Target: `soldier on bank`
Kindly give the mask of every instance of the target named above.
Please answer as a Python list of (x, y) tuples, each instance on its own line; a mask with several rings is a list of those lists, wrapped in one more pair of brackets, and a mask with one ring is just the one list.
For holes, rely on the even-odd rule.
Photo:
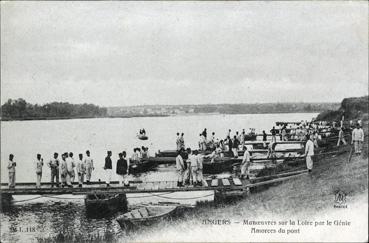
[(50, 160), (48, 164), (49, 169), (50, 167), (51, 173), (51, 187), (54, 187), (54, 179), (56, 182), (56, 187), (59, 187), (59, 167), (60, 163), (58, 157), (58, 153), (55, 152), (54, 155), (53, 159)]
[(9, 160), (7, 168), (8, 168), (9, 176), (9, 183), (8, 181), (9, 188), (14, 188), (15, 186), (15, 172), (16, 162), (13, 161), (14, 157), (14, 155), (12, 154), (9, 155)]

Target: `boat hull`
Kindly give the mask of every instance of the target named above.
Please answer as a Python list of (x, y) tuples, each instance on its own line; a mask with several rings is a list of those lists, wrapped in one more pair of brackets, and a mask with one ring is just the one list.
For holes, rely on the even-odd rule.
[(126, 195), (122, 194), (110, 195), (101, 194), (95, 195), (96, 194), (91, 194), (86, 196), (85, 201), (86, 210), (88, 214), (94, 214), (97, 216), (106, 214), (114, 212), (121, 210), (127, 210), (127, 202)]

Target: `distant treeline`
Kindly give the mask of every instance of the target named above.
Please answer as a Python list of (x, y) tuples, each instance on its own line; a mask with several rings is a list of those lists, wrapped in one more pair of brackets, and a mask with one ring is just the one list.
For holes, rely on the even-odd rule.
[(263, 103), (259, 104), (229, 104), (207, 105), (200, 105), (195, 107), (194, 110), (195, 113), (210, 113), (233, 114), (244, 114), (267, 113), (283, 113), (316, 112), (320, 112), (329, 109), (336, 109), (339, 107), (339, 103)]
[(49, 103), (42, 105), (35, 104), (35, 105), (28, 103), (23, 99), (9, 99), (6, 103), (1, 106), (1, 116), (2, 120), (22, 120), (45, 119), (56, 119), (79, 118), (84, 118), (103, 117), (107, 116), (107, 109), (91, 104), (72, 104), (65, 102), (55, 102)]

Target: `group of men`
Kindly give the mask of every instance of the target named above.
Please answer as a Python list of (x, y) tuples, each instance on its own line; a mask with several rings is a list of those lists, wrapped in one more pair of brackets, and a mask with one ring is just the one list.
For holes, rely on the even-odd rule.
[(136, 162), (140, 162), (141, 160), (149, 157), (149, 154), (148, 147), (141, 146), (143, 147), (139, 148), (139, 147), (133, 149), (133, 153), (131, 157), (131, 161)]
[(203, 185), (203, 172), (202, 174), (203, 167), (203, 163), (205, 155), (201, 154), (196, 150), (192, 150), (188, 147), (186, 151), (181, 147), (176, 158), (176, 166), (178, 177), (177, 186), (182, 187), (186, 185), (201, 186)]
[[(94, 168), (93, 160), (90, 156), (90, 152), (87, 150), (85, 159), (83, 159), (83, 154), (79, 154), (79, 159), (76, 161), (74, 160), (72, 152), (66, 152), (61, 155), (61, 161), (59, 158), (59, 154), (55, 152), (52, 159), (46, 164), (50, 168), (51, 176), (51, 187), (60, 187), (59, 179), (60, 176), (61, 186), (64, 187), (72, 187), (72, 183), (75, 181), (76, 173), (77, 175), (79, 187), (81, 187), (84, 182), (84, 178), (86, 174), (86, 183), (89, 184)], [(36, 175), (36, 188), (40, 188), (41, 184), (42, 177), (43, 171), (44, 161), (41, 154), (37, 154), (34, 163), (34, 168)], [(14, 189), (15, 185), (15, 171), (16, 163), (14, 160), (14, 155), (10, 153), (9, 158), (8, 166), (9, 176), (9, 187)]]
[(177, 133), (176, 146), (178, 152), (182, 147), (184, 150), (185, 146), (184, 137), (184, 133), (181, 133), (181, 135), (178, 131)]
[[(51, 187), (73, 187), (72, 185), (77, 176), (78, 184), (79, 188), (84, 184), (90, 184), (93, 170), (95, 169), (93, 160), (90, 155), (90, 151), (87, 150), (85, 158), (83, 158), (83, 154), (79, 154), (76, 161), (72, 152), (66, 152), (61, 155), (61, 159), (59, 159), (59, 154), (55, 152), (52, 159), (45, 164), (50, 168), (51, 178)], [(126, 159), (126, 152), (124, 151), (118, 154), (119, 158), (117, 161), (116, 172), (119, 178), (119, 184), (129, 185), (124, 175), (129, 174), (129, 163)], [(44, 161), (41, 154), (37, 154), (34, 163), (34, 169), (36, 176), (36, 188), (40, 188), (43, 173)], [(10, 153), (7, 169), (8, 167), (9, 179), (9, 188), (14, 188), (16, 181), (16, 166), (17, 164), (14, 160), (14, 155)], [(106, 177), (106, 186), (109, 188), (112, 174), (112, 159), (111, 161), (112, 152), (108, 150), (103, 169), (104, 169)]]

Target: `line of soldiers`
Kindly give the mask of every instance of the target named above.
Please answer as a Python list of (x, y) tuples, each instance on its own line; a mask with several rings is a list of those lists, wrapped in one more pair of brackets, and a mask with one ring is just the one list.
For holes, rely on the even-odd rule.
[[(90, 184), (93, 170), (95, 169), (93, 160), (90, 155), (90, 151), (87, 149), (85, 158), (83, 158), (83, 154), (79, 154), (77, 162), (74, 160), (72, 151), (71, 153), (66, 152), (61, 155), (61, 161), (59, 158), (59, 154), (55, 152), (52, 159), (46, 164), (50, 168), (51, 176), (51, 187), (71, 187), (77, 175), (78, 183), (79, 188), (84, 184)], [(129, 186), (129, 184), (125, 176), (129, 174), (129, 163), (126, 159), (126, 152), (118, 153), (119, 159), (117, 160), (116, 173), (118, 176), (120, 185)], [(36, 188), (41, 188), (41, 183), (43, 171), (44, 161), (41, 154), (37, 154), (36, 159), (34, 163), (34, 167), (36, 175)], [(112, 174), (112, 162), (111, 160), (112, 152), (107, 150), (107, 155), (105, 158), (105, 163), (103, 168), (105, 172), (106, 180), (106, 186), (109, 187)], [(9, 188), (15, 188), (15, 173), (16, 163), (14, 160), (14, 155), (10, 153), (8, 165), (9, 179)], [(59, 177), (61, 182), (59, 184)], [(86, 175), (86, 181), (84, 180)]]
[[(73, 153), (71, 151), (70, 153), (66, 152), (61, 155), (61, 160), (58, 158), (59, 154), (55, 152), (52, 159), (46, 164), (50, 168), (51, 174), (51, 187), (59, 187), (59, 177), (60, 175), (61, 187), (72, 187), (72, 184), (75, 180), (76, 175), (75, 170), (76, 169), (79, 186), (80, 188), (84, 182), (84, 178), (86, 174), (86, 184), (89, 184), (94, 168), (93, 160), (90, 156), (90, 151), (86, 150), (86, 159), (83, 159), (83, 154), (79, 154), (79, 158), (76, 162), (73, 157)], [(41, 154), (37, 154), (34, 163), (34, 168), (36, 175), (36, 188), (41, 188), (41, 183), (43, 171), (44, 161)], [(9, 158), (8, 166), (9, 178), (9, 188), (15, 188), (15, 171), (16, 163), (14, 160), (14, 155), (10, 153)]]

